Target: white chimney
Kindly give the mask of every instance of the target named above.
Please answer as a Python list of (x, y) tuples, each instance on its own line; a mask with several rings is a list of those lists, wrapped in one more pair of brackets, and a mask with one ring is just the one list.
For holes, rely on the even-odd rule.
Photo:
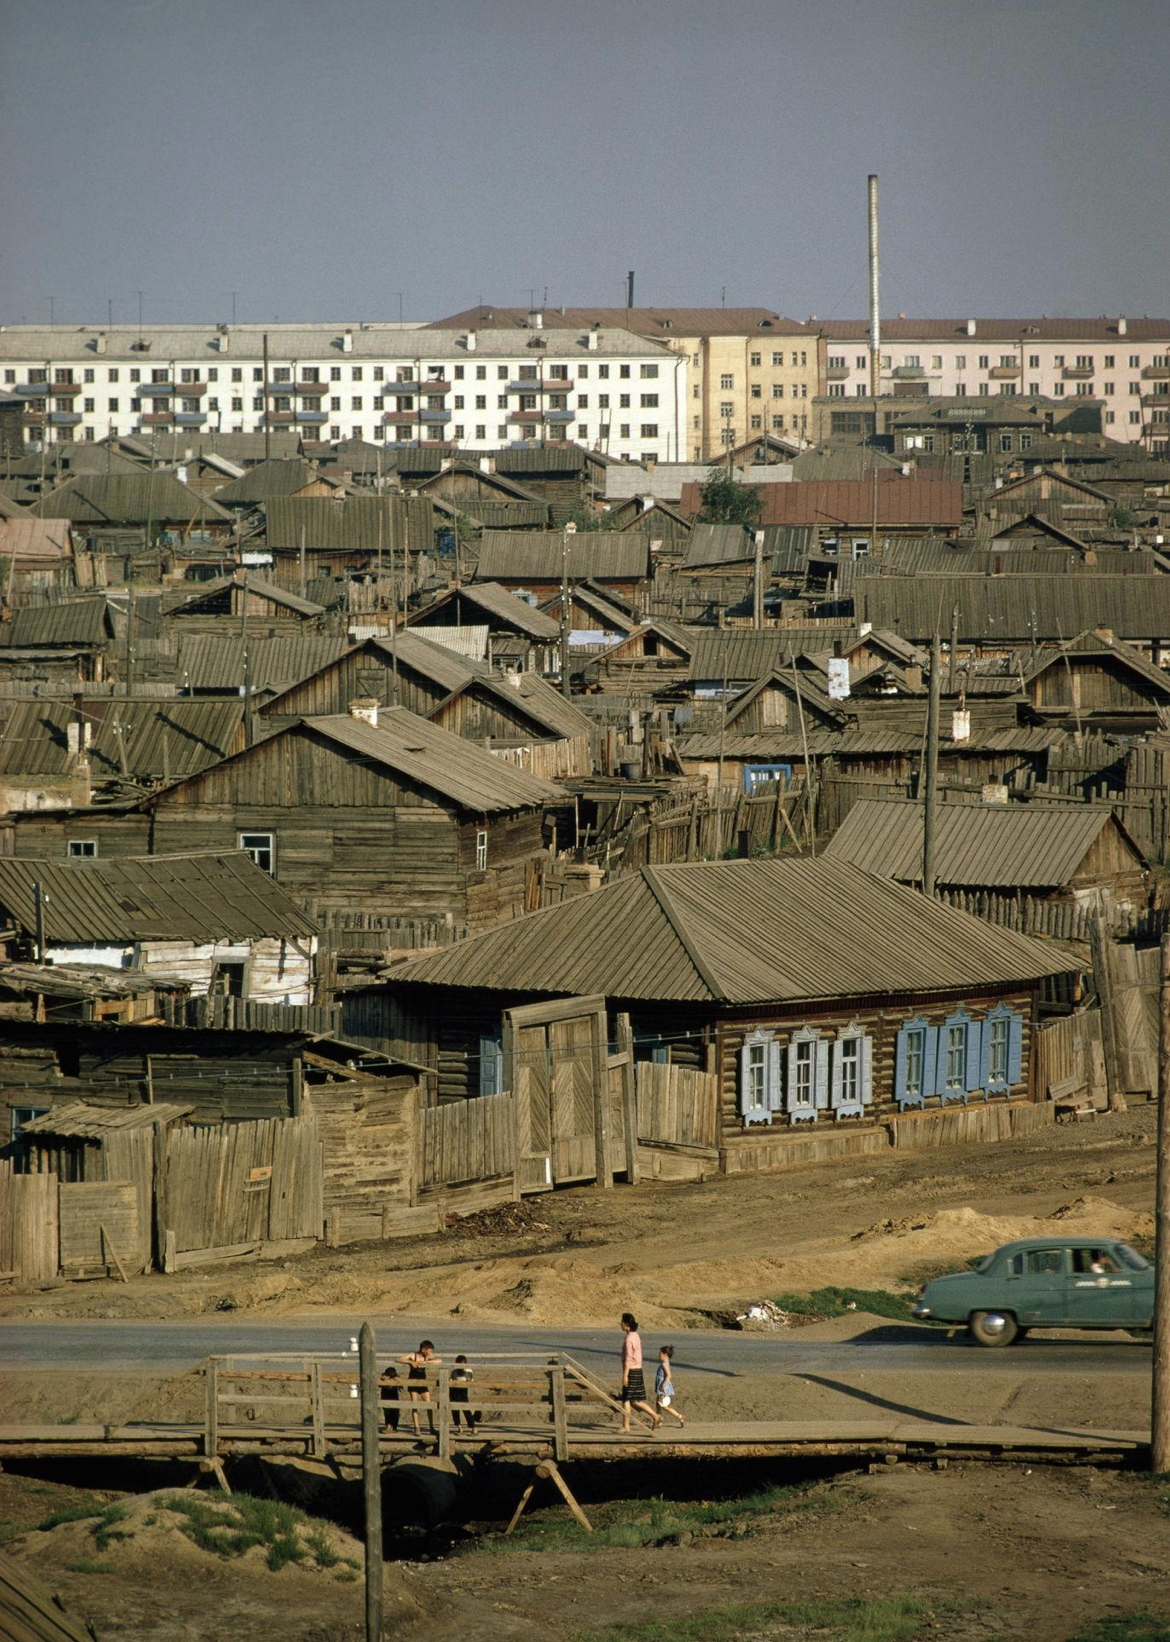
[(586, 342), (587, 348), (591, 351), (596, 351), (599, 346), (599, 332), (595, 329), (591, 329), (587, 334)]
[(528, 317), (528, 323), (530, 328), (538, 330), (543, 329), (543, 312), (540, 310), (530, 310)]
[(477, 346), (477, 333), (474, 331), (469, 331), (465, 338), (465, 347), (468, 352), (472, 352), (476, 350)]
[(352, 330), (347, 330), (343, 333), (342, 342), (342, 351), (345, 353), (352, 353), (354, 344), (354, 339)]
[(99, 332), (95, 340), (95, 352), (99, 355), (104, 355), (107, 350), (107, 334), (103, 332)]
[(491, 459), (486, 456), (480, 456), (479, 463), (480, 470), (486, 473), (490, 473), (492, 469)]
[(1127, 321), (1124, 316), (1120, 316), (1118, 320), (1118, 335), (1123, 336), (1127, 334)]
[(351, 716), (374, 727), (378, 726), (379, 703), (375, 697), (359, 697), (349, 700), (349, 712)]
[(968, 319), (966, 327), (968, 336), (976, 336), (976, 321), (973, 319)]

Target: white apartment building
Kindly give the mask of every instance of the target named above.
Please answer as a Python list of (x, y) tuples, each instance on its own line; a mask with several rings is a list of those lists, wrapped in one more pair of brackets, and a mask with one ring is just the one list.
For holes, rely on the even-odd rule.
[[(1170, 320), (1141, 318), (915, 320), (901, 316), (881, 323), (881, 393), (934, 394), (953, 398), (1016, 395), (1061, 399), (1079, 396), (1103, 400), (1103, 432), (1114, 440), (1144, 443), (1150, 450), (1165, 452), (1170, 438)], [(833, 397), (866, 397), (869, 393), (868, 325), (862, 321), (829, 321), (821, 324), (821, 393)]]
[[(98, 439), (136, 434), (181, 452), (183, 435), (262, 431), (268, 425), (314, 440), (361, 439), (393, 446), (445, 442), (474, 453), (517, 444), (572, 441), (619, 458), (672, 462), (686, 452), (687, 360), (666, 345), (616, 327), (548, 327), (535, 315), (532, 327), (457, 332), (374, 324), (121, 327), (0, 326), (0, 388), (28, 397), (25, 419), (27, 442)], [(264, 336), (268, 337), (268, 371), (264, 366)]]

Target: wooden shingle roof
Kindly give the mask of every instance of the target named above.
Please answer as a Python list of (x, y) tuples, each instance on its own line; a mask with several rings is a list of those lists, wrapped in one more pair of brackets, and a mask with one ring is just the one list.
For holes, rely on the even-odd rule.
[(649, 866), (596, 891), (514, 921), (393, 968), (392, 981), (550, 995), (603, 994), (609, 998), (740, 1004), (862, 997), (871, 994), (937, 992), (983, 985), (1017, 985), (1068, 970), (1069, 960), (1031, 939), (996, 927), (841, 861), (796, 859)]
[[(491, 532), (482, 542), (476, 576), (476, 581), (528, 580), (543, 582), (562, 580), (564, 536), (560, 531)], [(569, 575), (575, 581), (590, 578), (636, 580), (645, 578), (649, 572), (650, 555), (647, 535), (639, 532), (579, 532), (570, 538)]]

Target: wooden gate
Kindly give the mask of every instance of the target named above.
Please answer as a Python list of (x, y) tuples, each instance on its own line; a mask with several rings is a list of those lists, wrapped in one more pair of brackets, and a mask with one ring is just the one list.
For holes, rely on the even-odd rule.
[(0, 1159), (0, 1272), (28, 1283), (52, 1281), (58, 1274), (58, 1184), (56, 1176), (48, 1174), (18, 1175), (11, 1160)]
[(531, 1193), (569, 1182), (595, 1179), (609, 1187), (615, 1170), (627, 1167), (626, 1121), (627, 1085), (623, 1055), (611, 1057), (618, 1064), (611, 1069), (604, 996), (597, 995), (515, 1008), (505, 1014), (505, 1081), (515, 1092), (516, 1155), (518, 1191)]

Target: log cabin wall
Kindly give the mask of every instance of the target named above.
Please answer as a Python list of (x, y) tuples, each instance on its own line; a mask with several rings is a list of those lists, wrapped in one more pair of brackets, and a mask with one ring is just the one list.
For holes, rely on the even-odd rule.
[[(302, 716), (324, 716), (347, 713), (352, 700), (359, 697), (376, 699), (381, 705), (392, 705), (395, 692), (393, 658), (389, 651), (379, 647), (352, 651), (258, 709), (258, 716), (282, 725)], [(449, 690), (438, 682), (425, 677), (400, 661), (397, 684), (397, 704), (423, 716), (427, 716), (449, 695)]]

